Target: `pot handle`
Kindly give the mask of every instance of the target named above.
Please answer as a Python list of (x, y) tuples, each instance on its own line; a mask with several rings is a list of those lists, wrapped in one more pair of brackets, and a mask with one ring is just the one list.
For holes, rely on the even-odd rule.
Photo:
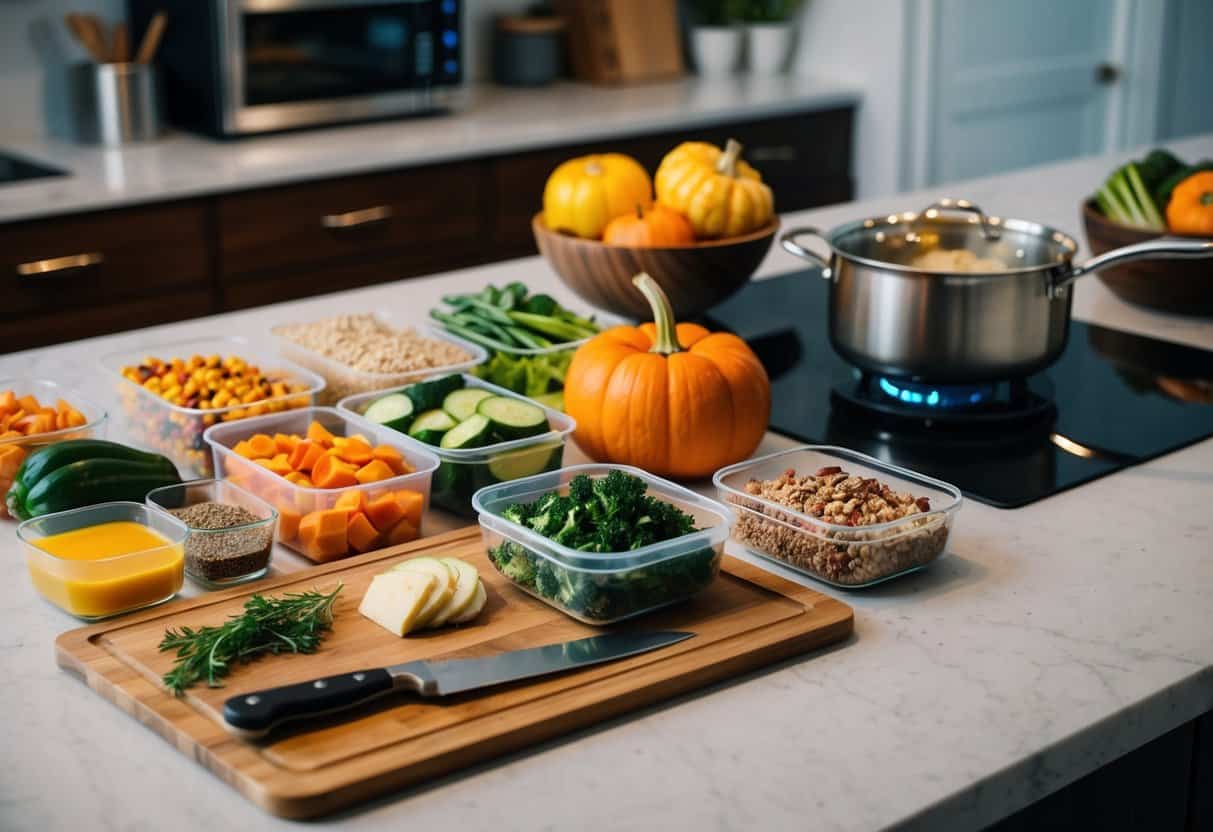
[(1079, 278), (1096, 271), (1123, 263), (1151, 259), (1193, 259), (1213, 257), (1213, 241), (1198, 241), (1171, 239), (1157, 239), (1114, 249), (1092, 258), (1059, 277), (1051, 279), (1049, 289), (1050, 297), (1059, 296), (1072, 283)]
[(935, 216), (942, 210), (954, 210), (972, 213), (976, 215), (984, 240), (998, 240), (1001, 232), (993, 226), (985, 212), (979, 207), (965, 199), (958, 199), (944, 198), (930, 204), (918, 214), (918, 219)]
[(821, 231), (813, 227), (802, 227), (789, 230), (780, 236), (780, 244), (787, 252), (816, 265), (821, 269), (821, 278), (828, 280), (832, 279), (832, 268), (826, 259), (796, 242), (796, 238), (805, 235), (811, 235), (829, 243)]

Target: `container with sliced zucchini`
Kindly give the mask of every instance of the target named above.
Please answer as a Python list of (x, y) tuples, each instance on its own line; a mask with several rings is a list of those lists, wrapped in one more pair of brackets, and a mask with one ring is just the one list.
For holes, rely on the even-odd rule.
[(557, 469), (562, 465), (564, 444), (575, 425), (566, 414), (467, 374), (443, 377), (414, 384), (402, 389), (352, 396), (342, 401), (339, 407), (378, 424), (385, 425), (427, 445), (442, 461), (432, 477), (432, 504), (465, 515), (471, 515), (471, 495), (481, 487)]

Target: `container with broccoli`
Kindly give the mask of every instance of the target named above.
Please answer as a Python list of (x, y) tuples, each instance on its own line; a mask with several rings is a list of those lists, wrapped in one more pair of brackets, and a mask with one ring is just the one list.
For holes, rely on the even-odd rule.
[(635, 468), (609, 465), (581, 465), (483, 489), (473, 497), (491, 563), (517, 586), (586, 624), (605, 625), (688, 598), (708, 586), (717, 575), (724, 541), (729, 533), (731, 514), (727, 507)]

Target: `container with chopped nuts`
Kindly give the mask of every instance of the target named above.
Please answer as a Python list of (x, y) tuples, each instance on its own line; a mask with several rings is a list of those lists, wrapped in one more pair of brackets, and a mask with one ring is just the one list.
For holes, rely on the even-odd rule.
[(213, 424), (310, 406), (325, 384), (322, 378), (288, 362), (259, 353), (243, 337), (218, 337), (155, 345), (139, 350), (110, 354), (101, 359), (102, 366), (117, 378), (117, 396), (128, 421), (128, 432), (133, 442), (171, 458), (183, 476), (209, 477), (213, 473), (212, 455), (201, 434)]
[(318, 397), (318, 404), (328, 405), (354, 394), (402, 386), (437, 375), (464, 371), (486, 361), (487, 353), (484, 348), (430, 327), (397, 327), (380, 316), (370, 313), (342, 315), (317, 321), (285, 324), (274, 327), (273, 333), (278, 340), (280, 353), (291, 361), (312, 370), (325, 379), (327, 388)]
[(734, 465), (717, 471), (714, 479), (720, 498), (739, 509), (732, 537), (755, 553), (771, 558), (824, 582), (844, 588), (863, 588), (925, 567), (943, 553), (962, 494), (953, 486), (850, 450), (827, 446), (803, 446)]
[(268, 572), (278, 515), (273, 506), (255, 495), (224, 480), (203, 479), (162, 487), (149, 492), (145, 500), (148, 506), (171, 514), (187, 526), (189, 531), (184, 548), (186, 573), (195, 581), (207, 587), (221, 587), (258, 579)]

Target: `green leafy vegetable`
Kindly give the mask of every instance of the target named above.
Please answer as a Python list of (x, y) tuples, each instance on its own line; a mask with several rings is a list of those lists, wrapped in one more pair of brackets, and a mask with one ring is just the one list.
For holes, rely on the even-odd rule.
[[(588, 553), (620, 554), (695, 532), (694, 519), (675, 506), (646, 494), (645, 481), (615, 469), (606, 477), (595, 479), (580, 474), (569, 482), (567, 493), (549, 492), (533, 502), (510, 504), (500, 516), (569, 548)], [(595, 621), (613, 620), (690, 596), (708, 584), (718, 571), (719, 554), (710, 547), (635, 568), (612, 571), (608, 568), (586, 569), (567, 568), (508, 539), (489, 551), (490, 559), (507, 578), (578, 616)]]
[(255, 594), (245, 602), (243, 613), (231, 616), (223, 625), (167, 630), (159, 648), (163, 652), (176, 651), (174, 668), (163, 676), (164, 685), (175, 695), (181, 695), (185, 689), (204, 679), (210, 687), (221, 687), (219, 680), (230, 672), (233, 664), (247, 662), (263, 654), (296, 653), (313, 653), (331, 627), (334, 604), (343, 586), (338, 585), (330, 594), (315, 591), (285, 594), (282, 598), (268, 598)]
[(479, 293), (443, 296), (443, 302), (449, 309), (432, 309), (429, 315), (452, 333), (491, 349), (518, 350), (544, 349), (567, 342), (580, 341), (597, 334), (600, 329), (593, 319), (579, 316), (560, 306), (551, 296), (544, 294), (530, 294), (525, 284), (514, 282), (501, 289), (489, 285)]
[(530, 356), (518, 356), (498, 351), (487, 363), (474, 368), (472, 372), (479, 377), (497, 385), (529, 397), (534, 397), (562, 390), (569, 365), (572, 359), (573, 350)]
[(1130, 162), (1115, 171), (1096, 193), (1097, 204), (1106, 216), (1119, 223), (1154, 230), (1165, 230), (1165, 223), (1150, 191), (1146, 188), (1136, 163)]

